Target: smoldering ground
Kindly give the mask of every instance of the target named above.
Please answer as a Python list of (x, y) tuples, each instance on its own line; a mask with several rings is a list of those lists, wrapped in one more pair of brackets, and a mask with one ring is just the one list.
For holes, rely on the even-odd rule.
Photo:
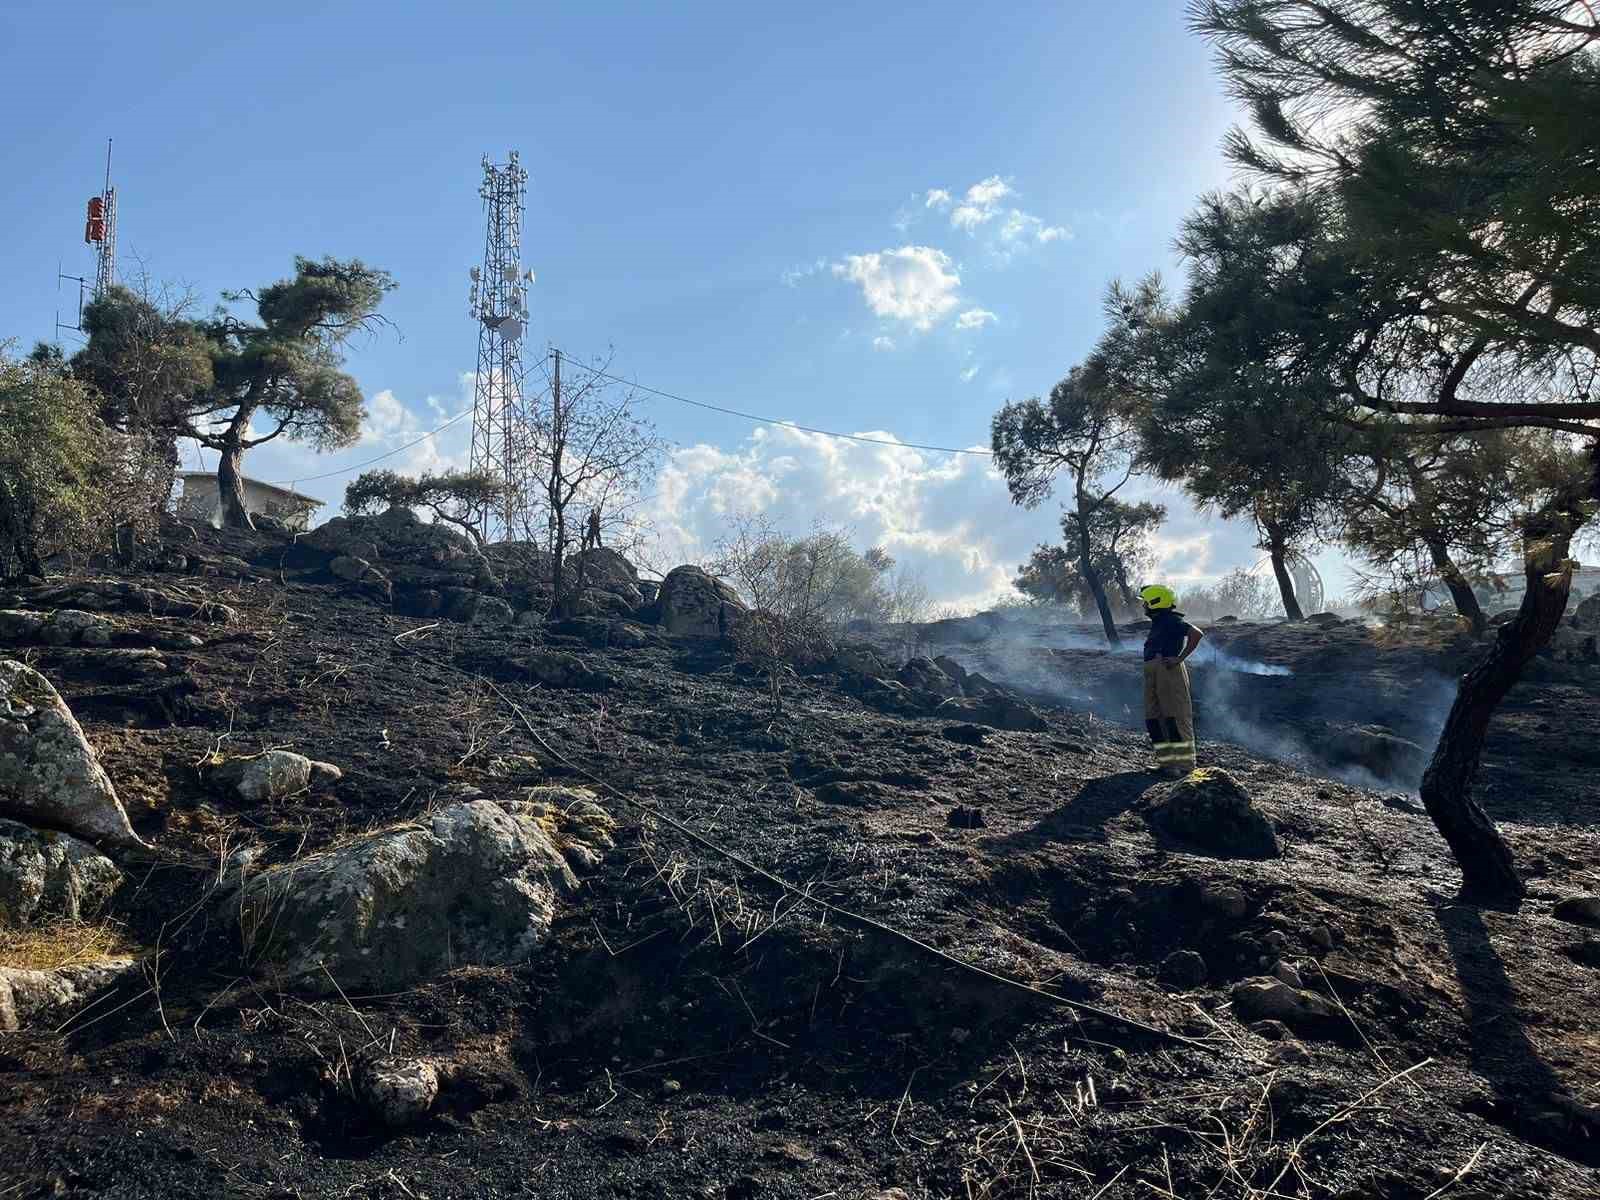
[[(1229, 622), (1212, 627), (1189, 663), (1199, 738), (1232, 743), (1261, 755), (1364, 788), (1415, 792), (1455, 695), (1455, 681), (1436, 663), (1410, 658), (1388, 662), (1373, 640), (1377, 632), (1359, 621), (1331, 625)], [(1141, 655), (1145, 622), (1121, 625), (1121, 645), (1108, 645), (1102, 628), (1062, 612), (1039, 610), (989, 615), (921, 627), (917, 636), (902, 640), (902, 653), (947, 654), (965, 667), (1044, 701), (1138, 728), (1143, 721)]]

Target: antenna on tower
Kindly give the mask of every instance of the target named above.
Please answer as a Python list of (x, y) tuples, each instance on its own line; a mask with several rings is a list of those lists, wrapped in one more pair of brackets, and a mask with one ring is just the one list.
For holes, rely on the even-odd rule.
[(527, 535), (531, 449), (530, 413), (525, 396), (521, 346), (528, 318), (527, 290), (533, 276), (521, 266), (520, 239), (527, 174), (513, 150), (504, 164), (494, 164), (484, 155), (480, 195), (485, 202), (486, 226), (483, 260), (470, 271), (469, 311), (479, 330), (470, 464), (473, 471), (491, 474), (506, 482), (504, 497), (497, 506), (486, 505), (475, 514), (474, 522), (486, 543)]
[(85, 242), (97, 245), (96, 274), (93, 293), (95, 299), (100, 299), (115, 282), (116, 232), (116, 192), (111, 183), (112, 139), (108, 139), (104, 183), (102, 193), (89, 199), (85, 235)]

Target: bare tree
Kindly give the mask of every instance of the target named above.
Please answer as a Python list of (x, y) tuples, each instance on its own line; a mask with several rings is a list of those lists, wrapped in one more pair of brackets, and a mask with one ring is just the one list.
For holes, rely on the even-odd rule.
[(636, 393), (609, 373), (609, 357), (588, 366), (572, 362), (555, 349), (543, 365), (549, 384), (548, 402), (537, 408), (529, 429), (532, 483), (539, 493), (547, 528), (525, 530), (528, 540), (547, 539), (552, 558), (553, 609), (565, 611), (582, 587), (583, 558), (576, 581), (569, 581), (567, 560), (572, 547), (584, 544), (587, 530), (598, 528), (598, 543), (637, 536), (639, 491), (653, 475), (663, 447), (652, 425), (638, 413)]

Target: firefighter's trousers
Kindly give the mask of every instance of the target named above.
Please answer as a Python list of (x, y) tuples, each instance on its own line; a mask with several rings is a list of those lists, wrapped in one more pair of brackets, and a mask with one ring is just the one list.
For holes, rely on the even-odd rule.
[(1159, 660), (1144, 663), (1144, 696), (1146, 727), (1152, 741), (1157, 762), (1161, 767), (1191, 770), (1195, 767), (1195, 748), (1193, 712), (1187, 666), (1181, 663), (1170, 666)]

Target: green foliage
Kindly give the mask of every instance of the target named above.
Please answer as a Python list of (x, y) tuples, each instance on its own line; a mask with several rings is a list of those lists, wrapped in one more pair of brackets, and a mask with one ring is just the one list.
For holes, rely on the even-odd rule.
[[(1129, 504), (1110, 499), (1091, 514), (1088, 524), (1093, 566), (1101, 579), (1107, 582), (1122, 613), (1138, 611), (1136, 592), (1153, 561), (1148, 539), (1167, 517), (1164, 505), (1147, 502)], [(1080, 519), (1076, 512), (1069, 510), (1062, 513), (1063, 546), (1040, 546), (1019, 570), (1013, 585), (1023, 594), (1036, 601), (1076, 605), (1081, 613), (1090, 614), (1096, 606), (1090, 585), (1081, 570), (1078, 550)]]
[[(357, 382), (342, 370), (342, 346), (354, 333), (383, 323), (376, 310), (384, 294), (395, 286), (387, 274), (356, 261), (295, 259), (295, 276), (254, 292), (224, 293), (227, 302), (254, 301), (258, 320), (250, 323), (221, 308), (210, 320), (188, 321), (184, 303), (173, 304), (117, 287), (84, 310), (89, 343), (73, 360), (74, 373), (95, 386), (105, 401), (105, 418), (126, 431), (155, 433), (170, 447), (178, 437), (191, 437), (219, 453), (219, 483), (226, 518), (233, 524), (250, 525), (237, 482), (244, 451), (282, 436), (328, 451), (350, 445), (358, 437), (365, 406)], [(250, 437), (254, 419), (269, 422), (268, 432)]]
[(438, 474), (426, 473), (413, 479), (387, 469), (365, 472), (347, 485), (343, 510), (351, 516), (367, 514), (394, 507), (427, 509), (437, 519), (454, 525), (466, 532), (481, 546), (479, 514), (503, 500), (506, 488), (503, 481), (491, 473), (451, 470)]
[(859, 619), (886, 623), (918, 620), (926, 605), (926, 591), (914, 574), (897, 570), (894, 559), (880, 547), (858, 553), (842, 530), (819, 525), (803, 538), (783, 535), (763, 516), (734, 516), (729, 534), (719, 541), (711, 572), (731, 581), (757, 612), (770, 614), (802, 630), (841, 631), (848, 622)]
[(1197, 585), (1178, 590), (1179, 608), (1189, 615), (1197, 618), (1231, 616), (1244, 620), (1266, 620), (1282, 615), (1276, 585), (1270, 577), (1240, 566), (1210, 585)]
[(59, 363), (30, 359), (18, 362), (0, 354), (0, 579), (43, 574), (45, 560), (58, 555), (85, 556), (110, 549), (116, 528), (153, 520), (159, 498), (153, 494), (147, 441), (123, 436), (101, 422), (94, 397), (84, 385), (60, 369)]

